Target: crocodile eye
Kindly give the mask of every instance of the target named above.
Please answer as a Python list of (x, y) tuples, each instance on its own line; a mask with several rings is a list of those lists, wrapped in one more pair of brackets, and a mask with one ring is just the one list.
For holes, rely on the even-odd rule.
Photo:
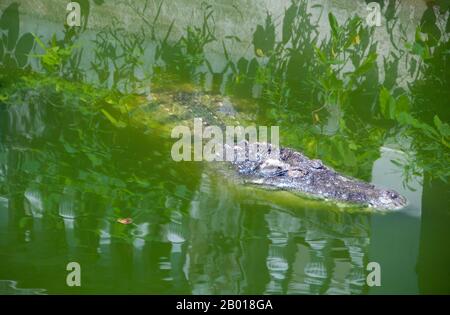
[(399, 196), (396, 192), (392, 191), (386, 191), (386, 194), (389, 198), (394, 199), (398, 198)]

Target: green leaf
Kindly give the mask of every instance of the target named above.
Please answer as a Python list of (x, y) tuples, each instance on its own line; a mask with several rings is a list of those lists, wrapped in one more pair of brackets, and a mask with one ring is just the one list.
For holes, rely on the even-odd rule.
[(73, 147), (69, 144), (65, 142), (63, 145), (66, 151), (67, 152), (71, 154), (76, 153), (77, 151), (77, 149)]
[(390, 111), (392, 100), (392, 98), (389, 91), (384, 87), (382, 87), (379, 97), (380, 110), (384, 118), (390, 119), (391, 118)]
[(15, 56), (19, 67), (23, 67), (27, 64), (28, 60), (28, 55), (33, 47), (34, 43), (34, 39), (32, 34), (31, 33), (27, 33), (23, 35), (22, 35), (17, 44), (15, 50)]
[(407, 125), (422, 131), (424, 135), (436, 140), (440, 141), (440, 136), (436, 129), (435, 129), (431, 126), (418, 120), (409, 114), (405, 112), (401, 112), (396, 117), (398, 122), (404, 125)]
[(5, 44), (8, 50), (11, 51), (13, 50), (16, 44), (18, 38), (19, 32), (19, 13), (18, 9), (19, 5), (15, 2), (14, 2), (6, 8), (3, 12), (2, 16), (0, 19), (0, 28), (8, 31), (8, 42)]
[(297, 14), (298, 10), (298, 6), (294, 4), (293, 4), (285, 11), (285, 15), (283, 20), (282, 37), (282, 42), (285, 44), (289, 41), (292, 35), (292, 33), (293, 23)]
[(319, 58), (321, 62), (325, 63), (323, 64), (327, 63), (327, 58), (325, 54), (320, 48), (316, 47), (314, 47), (315, 51)]
[(450, 137), (450, 127), (447, 123), (443, 123), (439, 118), (437, 115), (435, 115), (433, 121), (434, 119), (434, 123), (437, 129), (441, 134), (442, 136), (446, 137)]
[(32, 33), (31, 33), (34, 38), (36, 42), (41, 48), (45, 50), (47, 49), (46, 46), (42, 41), (36, 34)]
[(328, 15), (330, 27), (331, 27), (333, 37), (337, 39), (338, 38), (341, 31), (341, 28), (340, 28), (336, 19), (334, 15), (330, 12)]
[(103, 163), (103, 161), (94, 154), (90, 153), (86, 153), (86, 154), (93, 165), (94, 167), (99, 166), (101, 166)]
[(371, 52), (373, 53), (370, 53), (360, 66), (353, 72), (353, 76), (356, 77), (358, 77), (364, 74), (370, 70), (374, 65), (376, 61), (377, 57), (377, 56), (376, 52)]
[(352, 142), (350, 142), (348, 146), (351, 150), (357, 150), (358, 148), (356, 144)]
[(109, 113), (106, 110), (102, 109), (101, 110), (101, 111), (110, 122), (115, 126), (119, 128), (125, 128), (126, 126), (126, 125), (123, 121), (117, 120)]
[(402, 112), (408, 112), (410, 109), (410, 103), (409, 98), (405, 95), (401, 95), (396, 102), (395, 107), (395, 115), (397, 115)]

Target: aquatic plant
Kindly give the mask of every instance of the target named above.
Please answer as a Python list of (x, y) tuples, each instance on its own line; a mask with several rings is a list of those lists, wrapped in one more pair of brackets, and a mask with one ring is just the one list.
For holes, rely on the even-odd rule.
[(65, 72), (65, 67), (68, 62), (72, 56), (72, 51), (74, 47), (73, 45), (66, 47), (62, 46), (60, 42), (58, 42), (55, 35), (53, 35), (47, 46), (37, 35), (33, 35), (36, 42), (41, 48), (44, 52), (41, 54), (36, 54), (31, 56), (38, 58), (41, 62), (42, 67), (48, 74), (52, 74), (59, 75), (63, 76)]

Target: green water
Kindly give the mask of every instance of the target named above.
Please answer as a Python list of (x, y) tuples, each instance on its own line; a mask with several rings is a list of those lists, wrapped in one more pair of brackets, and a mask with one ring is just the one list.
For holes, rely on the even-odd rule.
[[(202, 46), (192, 50), (166, 42), (156, 42), (145, 55), (159, 51), (165, 66), (155, 61), (151, 65), (152, 101), (144, 101), (142, 120), (134, 120), (132, 113), (144, 97), (127, 99), (128, 95), (151, 83), (136, 78), (133, 58), (122, 60), (110, 50), (83, 55), (84, 63), (98, 66), (95, 71), (60, 59), (48, 49), (44, 58), (30, 60), (31, 68), (19, 47), (18, 15), (10, 14), (9, 19), (1, 18), (0, 28), (12, 49), (8, 56), (6, 41), (1, 42), (0, 71), (0, 294), (103, 294), (107, 293), (184, 294), (389, 294), (450, 293), (450, 223), (449, 200), (448, 101), (449, 31), (442, 43), (433, 48), (434, 58), (428, 58), (421, 77), (412, 81), (410, 90), (396, 85), (398, 60), (392, 54), (384, 62), (385, 81), (378, 77), (378, 65), (357, 47), (349, 53), (354, 63), (363, 66), (349, 75), (349, 82), (334, 74), (336, 61), (317, 61), (328, 52), (334, 55), (354, 25), (350, 23), (333, 30), (343, 37), (320, 47), (325, 53), (314, 55), (314, 28), (304, 20), (289, 23), (311, 28), (297, 30), (299, 47), (285, 51), (281, 44), (270, 48), (270, 19), (254, 33), (255, 58), (232, 60), (226, 53), (209, 60), (213, 67), (226, 63), (223, 72), (207, 69)], [(344, 173), (399, 192), (408, 198), (409, 206), (399, 211), (383, 213), (364, 209), (343, 209), (334, 204), (300, 198), (286, 192), (265, 190), (243, 185), (204, 162), (174, 162), (170, 153), (174, 141), (165, 127), (180, 121), (180, 115), (170, 114), (163, 124), (153, 109), (170, 112), (173, 108), (157, 101), (161, 93), (175, 94), (188, 85), (229, 99), (233, 106), (253, 125), (280, 125), (281, 144), (303, 151)], [(81, 267), (81, 286), (68, 287), (66, 265), (76, 261)], [(366, 281), (370, 261), (381, 266), (381, 286), (369, 286)], [(362, 45), (369, 47), (371, 33), (363, 27), (358, 30)], [(416, 40), (416, 55), (426, 55), (428, 45)], [(107, 69), (123, 65), (122, 72), (113, 75)], [(132, 224), (121, 224), (117, 219), (130, 218)], [(114, 115), (113, 120), (104, 115), (105, 110)], [(46, 22), (39, 22), (46, 29), (52, 28)], [(271, 55), (271, 48), (282, 52)], [(284, 57), (278, 65), (277, 54)], [(65, 46), (72, 57), (77, 55)]]
[[(3, 293), (18, 293), (31, 288), (44, 293), (180, 293), (208, 294), (319, 293), (416, 293), (436, 290), (436, 285), (446, 285), (439, 274), (447, 269), (448, 216), (444, 210), (447, 205), (439, 186), (424, 187), (421, 199), (411, 199), (408, 207), (400, 212), (390, 213), (350, 212), (318, 202), (313, 203), (285, 193), (265, 191), (241, 186), (213, 172), (199, 162), (176, 163), (171, 158), (170, 151), (173, 140), (154, 130), (145, 133), (135, 128), (116, 129), (106, 121), (90, 119), (90, 114), (80, 114), (80, 100), (49, 90), (20, 90), (14, 98), (16, 104), (2, 110), (1, 135), (2, 187), (0, 227), (0, 276)], [(380, 263), (382, 270), (382, 287), (370, 288), (366, 285), (366, 265), (372, 261)], [(80, 263), (82, 272), (82, 286), (73, 288), (66, 285), (66, 265), (72, 261)], [(391, 188), (389, 159), (372, 176), (385, 179), (376, 183)], [(133, 224), (123, 226), (115, 220), (126, 217), (133, 218)], [(17, 282), (17, 289), (13, 289), (10, 280)]]

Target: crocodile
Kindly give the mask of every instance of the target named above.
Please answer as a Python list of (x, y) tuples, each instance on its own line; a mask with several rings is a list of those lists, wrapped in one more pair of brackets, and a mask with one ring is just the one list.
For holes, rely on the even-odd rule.
[[(287, 190), (308, 197), (332, 201), (340, 203), (364, 206), (380, 210), (397, 210), (403, 208), (407, 205), (407, 199), (396, 191), (380, 188), (372, 184), (342, 174), (327, 166), (320, 159), (310, 159), (302, 153), (290, 148), (282, 147), (278, 148), (266, 143), (254, 143), (258, 151), (255, 158), (250, 159), (248, 151), (252, 148), (247, 140), (233, 146), (234, 150), (245, 150), (244, 159), (234, 159), (231, 163), (232, 167), (242, 178), (244, 182), (257, 185), (271, 189)], [(277, 150), (277, 154), (272, 154)]]
[[(311, 159), (302, 153), (290, 148), (283, 147), (277, 148), (268, 143), (256, 143), (256, 147), (265, 148), (259, 151), (255, 158), (249, 159), (248, 150), (245, 159), (228, 161), (240, 179), (247, 183), (256, 185), (271, 189), (286, 190), (308, 197), (327, 200), (345, 204), (350, 204), (384, 210), (396, 210), (407, 206), (407, 199), (394, 190), (384, 189), (358, 179), (341, 174), (317, 159)], [(218, 95), (212, 95), (201, 92), (178, 92), (174, 94), (158, 93), (159, 102), (156, 108), (175, 107), (177, 113), (174, 119), (179, 125), (180, 119), (188, 125), (192, 118), (198, 117), (203, 119), (205, 125), (216, 125), (223, 129), (226, 124), (240, 124), (253, 121), (252, 117), (246, 117), (245, 114), (235, 109), (232, 103)], [(249, 144), (246, 140), (233, 146), (235, 150), (249, 149)]]

